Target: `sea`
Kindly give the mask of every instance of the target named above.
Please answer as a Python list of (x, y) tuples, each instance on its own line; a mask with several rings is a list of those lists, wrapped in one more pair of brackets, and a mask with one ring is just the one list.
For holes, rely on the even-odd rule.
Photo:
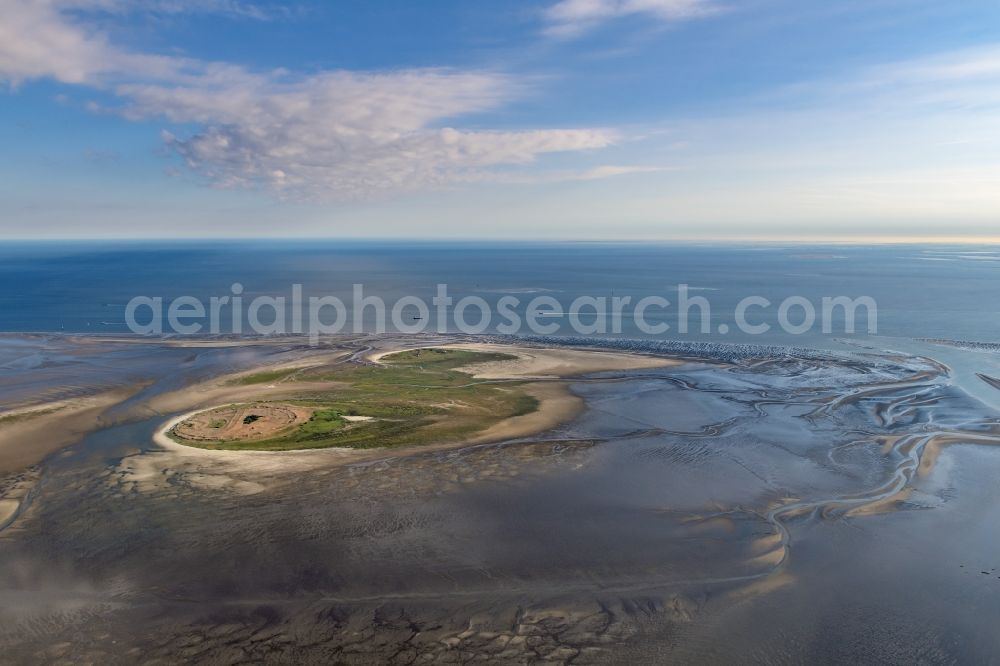
[[(506, 295), (518, 301), (513, 310), (524, 316), (537, 296), (555, 299), (559, 306), (539, 307), (540, 323), (557, 326), (556, 336), (576, 333), (567, 316), (578, 296), (606, 299), (605, 317), (616, 311), (625, 312), (616, 331), (610, 324), (587, 335), (825, 347), (845, 338), (870, 339), (868, 310), (859, 310), (854, 333), (847, 330), (841, 309), (832, 311), (828, 331), (823, 331), (822, 298), (867, 297), (877, 304), (876, 337), (934, 339), (1000, 344), (1000, 250), (982, 246), (930, 245), (847, 245), (560, 243), (457, 243), (262, 240), (258, 241), (63, 242), (9, 242), (0, 244), (0, 332), (129, 333), (124, 312), (129, 301), (138, 296), (163, 299), (164, 309), (179, 296), (192, 297), (207, 305), (210, 298), (232, 296), (238, 283), (245, 305), (258, 296), (292, 297), (293, 285), (301, 285), (303, 298), (335, 295), (350, 311), (356, 284), (364, 295), (381, 297), (389, 307), (403, 297), (416, 297), (429, 304), (442, 284), (454, 302), (477, 295), (495, 310), (484, 332), (493, 332), (505, 321), (495, 313), (497, 302)], [(664, 298), (671, 306), (651, 305), (643, 312), (647, 324), (668, 324), (668, 331), (641, 331), (626, 307), (614, 306), (611, 298), (631, 298), (631, 306), (649, 296)], [(691, 304), (687, 332), (678, 326), (680, 291), (683, 287), (689, 299), (706, 299), (710, 307), (710, 324), (703, 328), (703, 309)], [(767, 333), (747, 332), (736, 325), (736, 307), (746, 298), (766, 299), (770, 306), (750, 305), (744, 317), (751, 326), (769, 325)], [(795, 330), (780, 326), (780, 304), (792, 298), (786, 317)], [(802, 300), (813, 305), (817, 320), (807, 328)], [(580, 306), (580, 321), (594, 323), (593, 306)], [(232, 317), (220, 316), (220, 333), (232, 333)], [(402, 318), (411, 327), (419, 313), (410, 307)], [(467, 307), (466, 320), (481, 323), (478, 310)], [(362, 329), (368, 333), (375, 313), (365, 312)], [(151, 314), (140, 307), (136, 319), (149, 322)], [(454, 322), (447, 317), (447, 330), (455, 330)], [(386, 329), (395, 328), (389, 315)]]
[[(644, 345), (652, 351), (677, 351), (693, 344), (718, 357), (743, 346), (783, 349), (894, 351), (931, 357), (951, 367), (954, 382), (989, 406), (1000, 408), (1000, 391), (981, 378), (1000, 376), (1000, 248), (965, 245), (864, 245), (746, 244), (388, 242), (329, 240), (7, 242), (0, 245), (0, 333), (84, 334), (118, 336), (135, 332), (126, 324), (127, 304), (138, 297), (159, 305), (161, 333), (170, 336), (182, 335), (169, 325), (169, 306), (178, 299), (200, 302), (206, 313), (200, 328), (198, 334), (213, 332), (208, 317), (211, 298), (242, 298), (239, 316), (232, 317), (232, 299), (216, 319), (219, 334), (249, 333), (249, 304), (260, 297), (284, 300), (282, 333), (310, 332), (309, 298), (333, 297), (344, 304), (345, 313), (323, 308), (317, 321), (330, 325), (341, 320), (341, 332), (407, 331), (497, 333), (607, 345)], [(824, 299), (867, 299), (876, 309), (857, 307), (852, 331), (842, 308), (823, 309)], [(0, 345), (0, 365), (25, 356), (14, 336)], [(484, 302), (487, 316), (475, 305), (463, 308), (464, 329), (457, 328), (455, 311), (469, 298)], [(151, 307), (139, 306), (132, 319), (144, 325), (154, 321)], [(386, 313), (359, 306), (358, 295), (386, 303)], [(270, 309), (260, 309), (256, 320), (265, 324), (278, 321)], [(520, 325), (516, 329), (500, 311), (503, 298)], [(433, 301), (443, 287), (450, 301), (442, 312)], [(642, 299), (655, 300), (643, 310), (641, 327), (634, 308)], [(297, 316), (290, 304), (298, 289), (304, 306)], [(687, 327), (682, 326), (682, 299), (686, 299)], [(426, 312), (413, 306), (414, 300), (427, 304)], [(395, 317), (392, 306), (407, 302)], [(530, 314), (542, 331), (529, 327)], [(741, 302), (751, 301), (738, 318)]]

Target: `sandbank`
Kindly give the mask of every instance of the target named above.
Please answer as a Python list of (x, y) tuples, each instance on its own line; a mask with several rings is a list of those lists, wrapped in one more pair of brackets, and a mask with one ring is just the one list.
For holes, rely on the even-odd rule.
[[(547, 348), (485, 343), (450, 343), (452, 344), (430, 345), (421, 348), (460, 349), (477, 352), (500, 353), (516, 356), (516, 360), (490, 361), (472, 364), (461, 369), (480, 379), (542, 379), (563, 378), (599, 372), (660, 368), (681, 365), (679, 360), (619, 352), (562, 348)], [(384, 356), (414, 348), (407, 348), (382, 351), (368, 356), (368, 360), (378, 363)]]
[(98, 394), (43, 403), (0, 414), (0, 448), (0, 473), (14, 472), (39, 462), (49, 454), (71, 443), (99, 426), (102, 414), (110, 407), (121, 402), (138, 391), (140, 387), (134, 386), (104, 392)]

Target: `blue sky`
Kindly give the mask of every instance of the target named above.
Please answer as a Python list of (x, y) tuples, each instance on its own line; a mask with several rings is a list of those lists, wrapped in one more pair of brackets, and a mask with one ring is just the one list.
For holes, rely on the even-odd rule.
[(318, 236), (418, 238), (651, 239), (825, 239), (858, 240), (1000, 237), (1000, 5), (994, 1), (848, 0), (837, 2), (770, 0), (643, 0), (258, 2), (237, 0), (0, 0), (0, 237), (151, 237)]

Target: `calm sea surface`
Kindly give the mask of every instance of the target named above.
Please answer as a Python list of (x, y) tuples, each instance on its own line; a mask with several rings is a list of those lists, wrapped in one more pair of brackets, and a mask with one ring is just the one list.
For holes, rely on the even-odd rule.
[[(230, 296), (233, 283), (243, 284), (245, 302), (259, 295), (290, 296), (293, 283), (302, 284), (304, 295), (336, 295), (350, 304), (353, 284), (363, 284), (365, 294), (381, 296), (390, 305), (405, 294), (429, 300), (441, 282), (455, 299), (475, 294), (492, 303), (506, 294), (518, 298), (522, 315), (530, 300), (542, 294), (556, 298), (566, 310), (577, 296), (630, 296), (635, 300), (657, 294), (676, 304), (679, 284), (689, 285), (691, 296), (703, 296), (711, 301), (711, 334), (703, 335), (696, 315), (688, 334), (677, 331), (676, 308), (648, 310), (647, 321), (673, 324), (661, 338), (826, 347), (844, 334), (843, 323), (835, 319), (833, 335), (821, 333), (819, 322), (806, 334), (789, 335), (777, 329), (777, 307), (786, 297), (802, 296), (819, 307), (824, 296), (871, 296), (878, 304), (878, 335), (893, 338), (938, 338), (1000, 343), (1000, 251), (974, 246), (727, 246), (603, 244), (434, 244), (323, 241), (120, 243), (8, 243), (0, 245), (0, 331), (124, 333), (125, 305), (133, 296), (161, 296), (166, 303), (179, 296), (193, 296), (207, 303), (210, 296)], [(735, 305), (746, 296), (761, 296), (774, 303), (770, 308), (751, 310), (751, 322), (773, 324), (767, 335), (748, 336), (733, 326)], [(624, 318), (621, 337), (643, 336), (631, 318)], [(571, 334), (564, 317), (552, 317), (545, 323), (561, 323), (560, 333)], [(866, 325), (861, 319), (856, 337), (864, 337)], [(729, 334), (720, 335), (719, 325), (729, 325)]]

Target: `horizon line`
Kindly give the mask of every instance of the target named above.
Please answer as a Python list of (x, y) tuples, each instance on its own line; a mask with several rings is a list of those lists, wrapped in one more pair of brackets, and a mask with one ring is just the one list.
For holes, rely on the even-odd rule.
[(471, 243), (494, 244), (512, 243), (523, 244), (666, 244), (717, 244), (724, 245), (774, 243), (848, 245), (919, 245), (942, 244), (965, 245), (979, 244), (1000, 245), (1000, 236), (943, 236), (916, 235), (912, 236), (877, 236), (858, 238), (846, 238), (842, 236), (793, 237), (789, 236), (753, 236), (720, 238), (706, 237), (640, 237), (624, 239), (600, 238), (534, 238), (514, 237), (510, 238), (442, 237), (402, 237), (318, 236), (241, 236), (235, 239), (222, 236), (189, 236), (167, 237), (122, 236), (94, 237), (76, 236), (54, 237), (17, 237), (0, 239), (0, 243), (67, 243), (71, 242), (98, 243), (106, 242), (115, 243), (224, 242), (233, 243), (275, 241), (295, 242), (326, 241), (360, 242), (393, 244), (410, 243)]

